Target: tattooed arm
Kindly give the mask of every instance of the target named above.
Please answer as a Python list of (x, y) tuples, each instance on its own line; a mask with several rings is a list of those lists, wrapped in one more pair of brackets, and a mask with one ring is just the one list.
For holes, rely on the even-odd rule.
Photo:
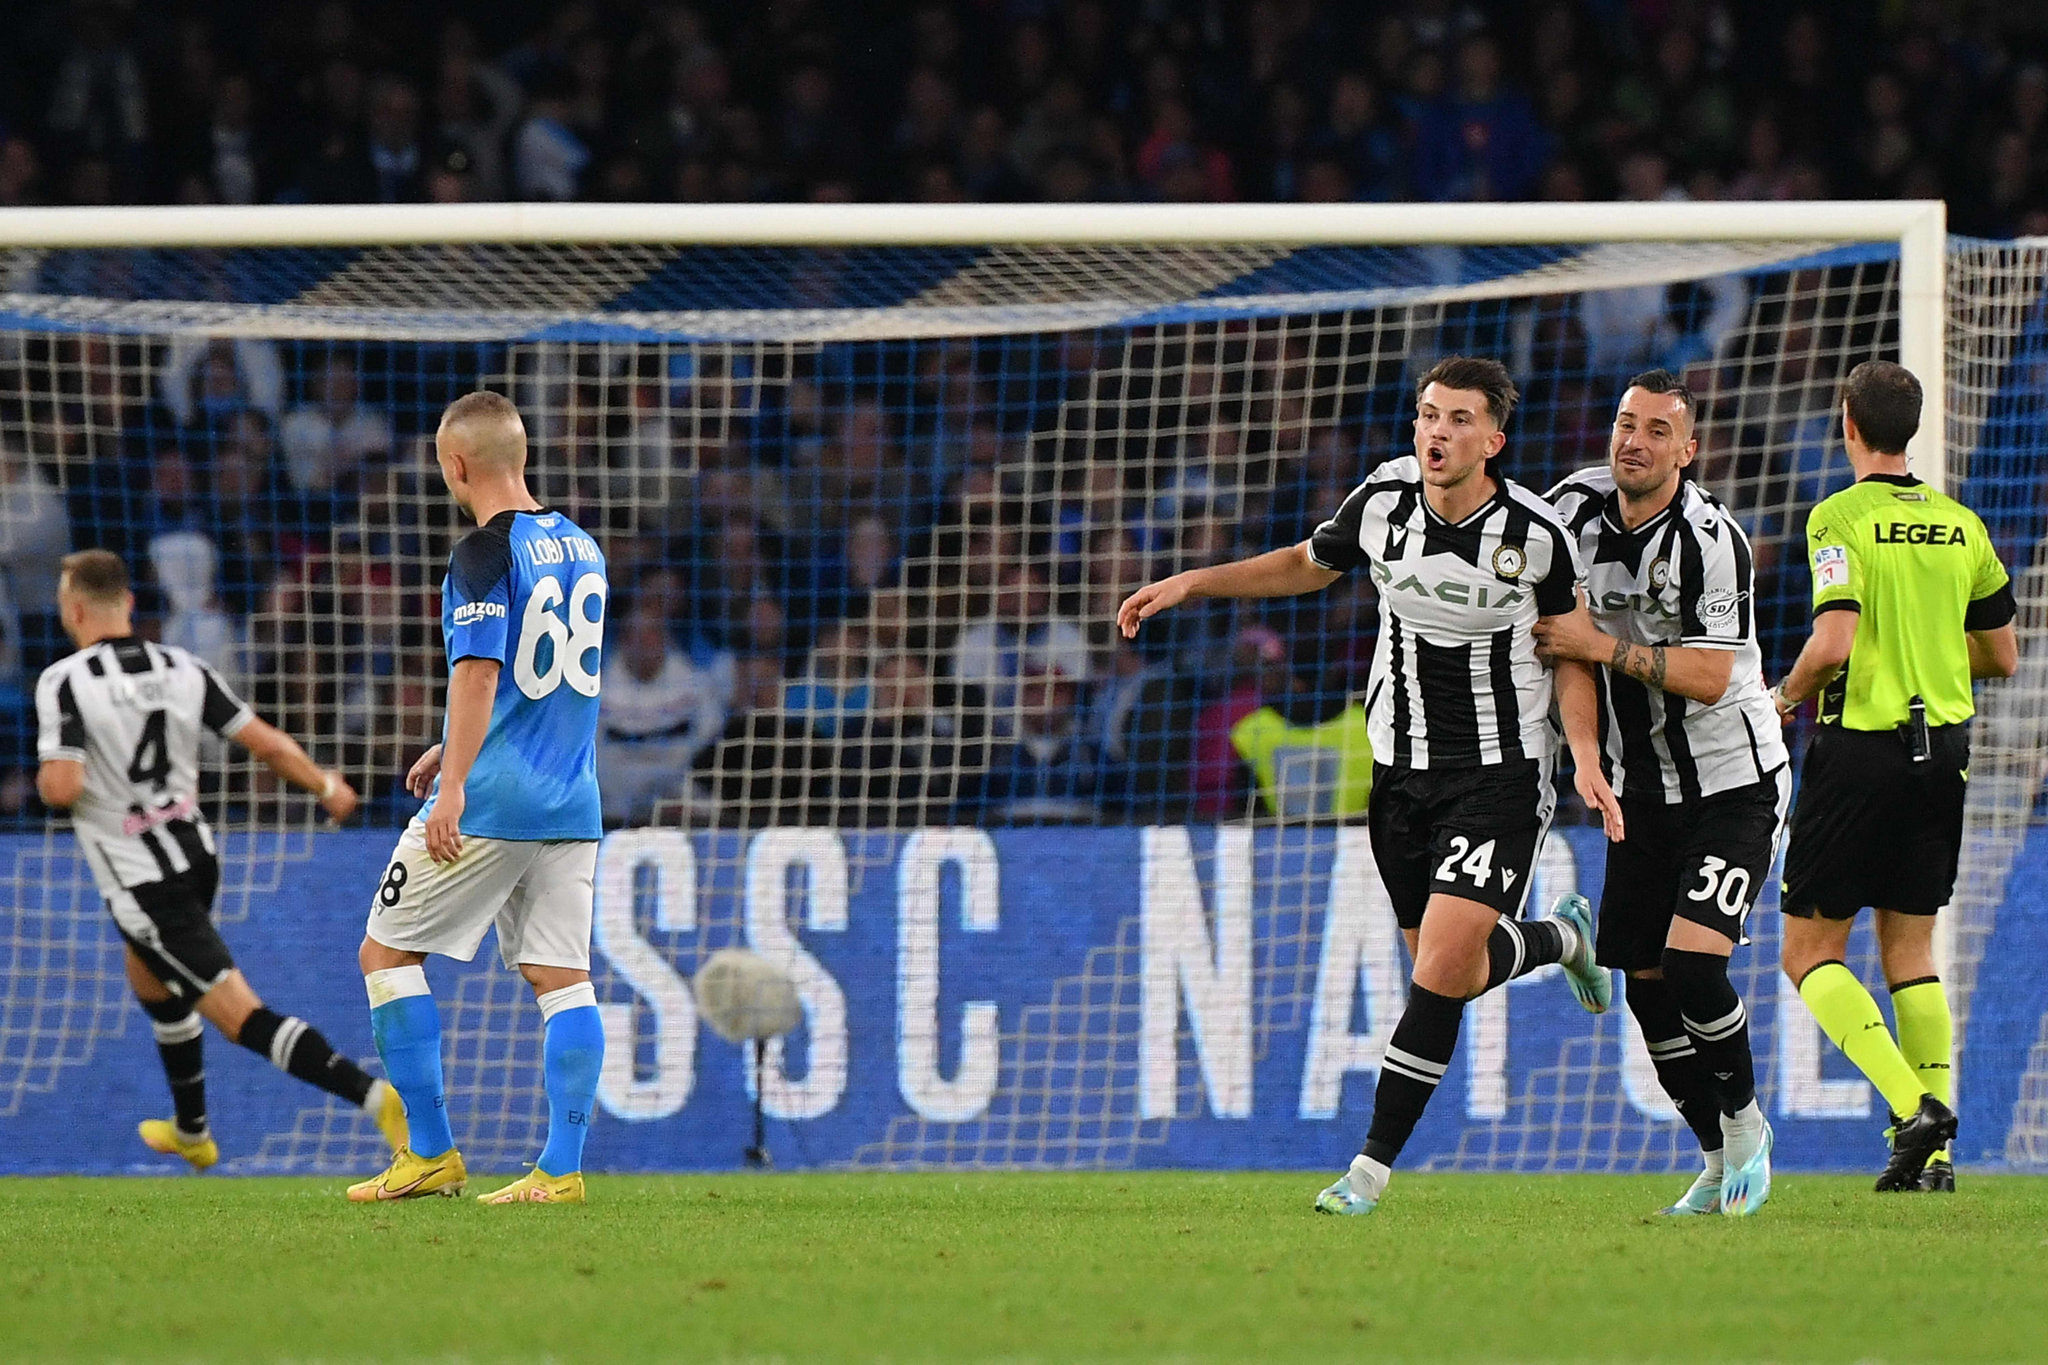
[(1534, 627), (1539, 653), (1547, 662), (1571, 660), (1604, 665), (1654, 688), (1707, 704), (1717, 702), (1725, 693), (1732, 671), (1734, 655), (1730, 650), (1674, 645), (1639, 645), (1610, 636), (1597, 627), (1583, 601), (1572, 613), (1540, 618)]

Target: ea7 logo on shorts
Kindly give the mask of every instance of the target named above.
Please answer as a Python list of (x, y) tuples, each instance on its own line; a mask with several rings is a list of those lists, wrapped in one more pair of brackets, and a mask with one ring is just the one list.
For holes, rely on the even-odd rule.
[(1741, 602), (1747, 597), (1748, 593), (1730, 589), (1709, 589), (1701, 594), (1696, 608), (1702, 623), (1713, 624), (1724, 622), (1733, 616)]
[(1849, 568), (1846, 548), (1836, 545), (1830, 545), (1819, 548), (1814, 554), (1813, 565), (1816, 588), (1847, 587), (1849, 580)]
[(455, 608), (452, 618), (455, 626), (466, 626), (475, 624), (488, 617), (504, 618), (508, 615), (505, 604), (489, 601), (480, 601), (461, 604)]

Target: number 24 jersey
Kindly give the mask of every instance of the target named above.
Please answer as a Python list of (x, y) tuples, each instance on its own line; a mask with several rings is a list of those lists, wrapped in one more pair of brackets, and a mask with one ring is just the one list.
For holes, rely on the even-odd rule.
[[(443, 630), (450, 667), (469, 657), (501, 663), (488, 732), (467, 781), (460, 829), (465, 835), (506, 840), (596, 840), (603, 834), (594, 756), (608, 583), (604, 557), (595, 540), (558, 512), (503, 511), (456, 544), (442, 591)], [(439, 798), (439, 779), (418, 816), (424, 820)]]

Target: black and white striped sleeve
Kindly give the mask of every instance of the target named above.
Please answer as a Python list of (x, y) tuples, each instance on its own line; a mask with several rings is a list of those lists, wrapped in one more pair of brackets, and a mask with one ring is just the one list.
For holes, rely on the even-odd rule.
[(38, 719), (38, 762), (46, 762), (56, 760), (82, 762), (86, 760), (86, 731), (68, 669), (58, 665), (45, 670), (37, 684), (36, 707)]
[(1566, 615), (1578, 605), (1577, 589), (1586, 576), (1576, 541), (1564, 528), (1552, 520), (1538, 517), (1533, 522), (1532, 535), (1548, 537), (1551, 547), (1545, 574), (1535, 585), (1534, 594), (1538, 616)]
[(1308, 542), (1309, 558), (1320, 567), (1338, 572), (1349, 572), (1368, 558), (1362, 546), (1362, 526), (1366, 502), (1374, 490), (1369, 480), (1349, 494), (1334, 514), (1314, 530)]
[(1604, 500), (1602, 491), (1590, 484), (1583, 474), (1575, 474), (1553, 486), (1544, 496), (1575, 536), (1587, 522), (1599, 517)]
[(1679, 598), (1681, 646), (1728, 650), (1740, 648), (1752, 634), (1752, 565), (1749, 547), (1741, 531), (1730, 518), (1718, 517), (1706, 523), (1687, 523), (1680, 527), (1674, 576)]
[(253, 711), (224, 681), (213, 668), (195, 658), (194, 662), (203, 675), (204, 685), (201, 718), (204, 725), (223, 738), (231, 738), (255, 718)]

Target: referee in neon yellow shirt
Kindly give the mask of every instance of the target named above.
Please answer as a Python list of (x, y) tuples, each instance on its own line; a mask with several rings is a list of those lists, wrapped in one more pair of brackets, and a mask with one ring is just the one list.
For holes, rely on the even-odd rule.
[[(1934, 915), (1952, 896), (1962, 839), (1974, 678), (2012, 676), (2018, 663), (2011, 584), (1976, 513), (1908, 474), (1905, 447), (1918, 428), (1923, 395), (1917, 378), (1898, 364), (1871, 360), (1849, 373), (1843, 399), (1844, 443), (1858, 482), (1818, 503), (1807, 520), (1814, 603), (1813, 633), (1774, 696), (1783, 719), (1816, 694), (1821, 725), (1807, 753), (1785, 860), (1783, 966), (1823, 1029), (1880, 1091), (1893, 1113), (1891, 1153), (1877, 1190), (1952, 1190), (1951, 1015), (1933, 960)], [(1843, 962), (1853, 918), (1866, 906), (1875, 908), (1877, 937), (1899, 1032), (1893, 1039), (1873, 997)]]

